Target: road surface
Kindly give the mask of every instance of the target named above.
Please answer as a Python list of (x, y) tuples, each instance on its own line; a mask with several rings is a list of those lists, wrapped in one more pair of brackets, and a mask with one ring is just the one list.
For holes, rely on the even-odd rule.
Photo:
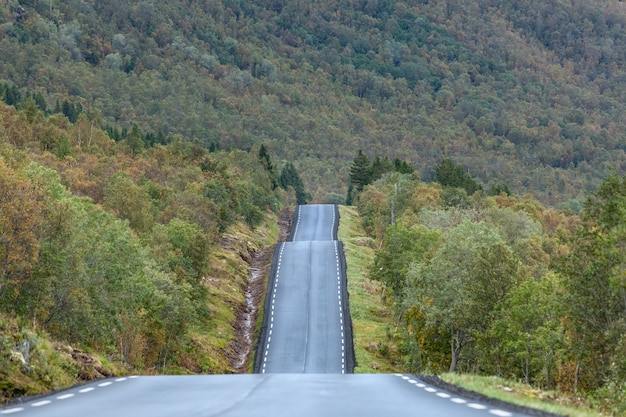
[(271, 416), (276, 417), (342, 416), (375, 417), (387, 416), (402, 417), (455, 417), (459, 416), (476, 417), (521, 417), (521, 415), (480, 403), (469, 401), (425, 384), (414, 377), (407, 375), (325, 374), (251, 374), (243, 375), (185, 376), (147, 376), (112, 379), (96, 382), (1, 410), (0, 415), (62, 417), (82, 416), (95, 417), (127, 416), (138, 417), (207, 417), (212, 416), (235, 417)]
[(284, 243), (276, 250), (266, 302), (266, 311), (260, 346), (255, 363), (255, 371), (262, 373), (350, 373), (353, 369), (352, 341), (348, 307), (342, 245), (335, 239), (338, 221), (337, 207), (333, 205), (300, 206), (296, 213), (290, 242)]

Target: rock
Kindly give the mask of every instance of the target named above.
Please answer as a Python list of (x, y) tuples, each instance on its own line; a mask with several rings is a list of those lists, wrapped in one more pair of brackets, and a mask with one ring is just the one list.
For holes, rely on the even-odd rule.
[(30, 357), (31, 343), (27, 340), (21, 340), (15, 344), (15, 351), (21, 353), (22, 357), (25, 362), (25, 364), (29, 364)]
[(23, 365), (27, 365), (27, 363), (22, 353), (20, 352), (15, 351), (11, 351), (10, 356), (10, 360), (13, 362), (18, 362), (22, 364)]

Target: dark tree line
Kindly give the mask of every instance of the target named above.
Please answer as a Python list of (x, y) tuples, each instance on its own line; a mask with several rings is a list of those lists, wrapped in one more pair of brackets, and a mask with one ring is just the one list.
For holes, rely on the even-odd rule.
[(363, 191), (364, 187), (379, 179), (385, 174), (391, 172), (397, 172), (403, 174), (411, 174), (415, 172), (415, 168), (408, 162), (395, 158), (391, 161), (388, 157), (381, 158), (378, 156), (372, 161), (364, 154), (362, 150), (359, 150), (350, 167), (349, 177), (350, 181), (346, 200), (346, 204), (350, 205), (354, 203), (356, 196)]
[(279, 184), (284, 190), (288, 190), (290, 186), (294, 189), (296, 197), (296, 203), (300, 205), (307, 204), (311, 198), (310, 194), (306, 192), (304, 185), (300, 176), (297, 170), (292, 162), (288, 162), (283, 168), (280, 175), (279, 180)]

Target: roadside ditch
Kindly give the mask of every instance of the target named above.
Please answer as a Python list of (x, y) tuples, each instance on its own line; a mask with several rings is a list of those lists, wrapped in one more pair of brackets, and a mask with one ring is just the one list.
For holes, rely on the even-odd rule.
[(229, 357), (230, 363), (235, 373), (243, 374), (252, 372), (251, 363), (254, 359), (258, 338), (257, 325), (261, 308), (264, 302), (268, 276), (271, 266), (272, 258), (276, 245), (288, 240), (293, 220), (293, 209), (283, 209), (279, 214), (278, 222), (279, 228), (279, 239), (275, 245), (254, 251), (249, 249), (248, 254), (242, 254), (248, 264), (248, 281), (243, 290), (245, 303), (238, 308), (236, 314), (235, 328), (237, 336), (235, 341), (230, 345), (234, 354)]

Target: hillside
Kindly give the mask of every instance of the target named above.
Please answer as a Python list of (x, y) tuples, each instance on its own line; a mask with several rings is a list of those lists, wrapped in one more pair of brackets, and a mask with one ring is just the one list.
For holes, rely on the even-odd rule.
[[(170, 144), (144, 147), (139, 140), (148, 136), (134, 127), (125, 139), (116, 143), (102, 130), (82, 118), (72, 123), (63, 115), (44, 116), (30, 97), (22, 110), (0, 104), (0, 402), (22, 395), (33, 395), (101, 377), (124, 374), (181, 373), (229, 373), (246, 371), (252, 352), (257, 312), (248, 312), (251, 299), (260, 298), (250, 276), (252, 268), (261, 276), (280, 234), (276, 223), (281, 206), (295, 197), (278, 186), (270, 159), (261, 152), (231, 151), (211, 152), (177, 140)], [(263, 286), (263, 279), (257, 279), (257, 286)]]
[(464, 189), (421, 182), (414, 175), (389, 172), (359, 192), (354, 208), (342, 210), (342, 221), (348, 219), (341, 236), (345, 239), (358, 372), (375, 372), (379, 369), (426, 374), (464, 374), (495, 377), (522, 382), (525, 387), (555, 392), (543, 395), (554, 403), (566, 398), (573, 405), (585, 403), (595, 409), (614, 416), (626, 414), (626, 315), (624, 267), (626, 235), (623, 228), (626, 203), (626, 178), (615, 175), (608, 177), (597, 192), (589, 196), (580, 215), (547, 207), (527, 195), (523, 198), (506, 195), (487, 196), (477, 192), (468, 197)]
[(486, 186), (504, 182), (518, 196), (529, 192), (546, 204), (578, 208), (585, 195), (596, 189), (612, 168), (621, 174), (626, 170), (625, 71), (626, 12), (621, 2), (573, 0), (497, 0), (456, 2), (415, 0), (303, 1), (269, 0), (250, 2), (235, 0), (153, 2), (8, 0), (0, 8), (0, 74), (7, 102), (36, 93), (45, 112), (78, 110), (92, 122), (122, 132), (134, 124), (168, 142), (175, 136), (208, 147), (247, 149), (264, 142), (279, 165), (293, 161), (316, 201), (324, 201), (329, 193), (346, 194), (349, 164), (359, 148), (367, 154), (401, 158), (415, 164), (424, 180), (433, 180), (435, 166), (446, 157), (466, 166), (471, 175)]

